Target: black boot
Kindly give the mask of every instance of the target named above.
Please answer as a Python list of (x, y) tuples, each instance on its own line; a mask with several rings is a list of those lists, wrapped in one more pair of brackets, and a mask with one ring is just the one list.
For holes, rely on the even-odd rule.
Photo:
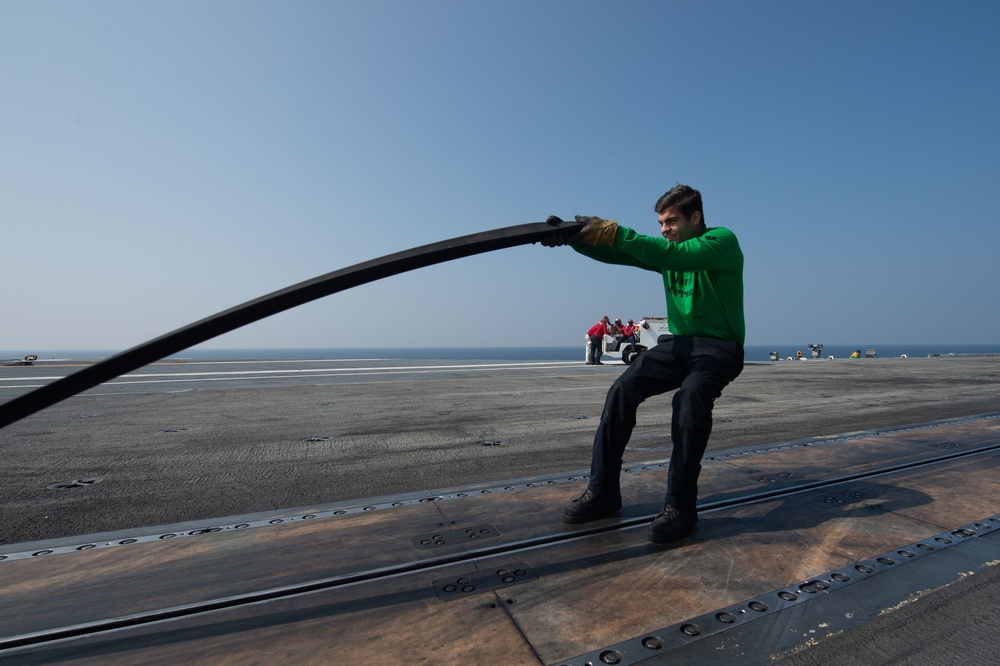
[(654, 520), (648, 529), (648, 539), (653, 542), (662, 544), (676, 541), (686, 536), (692, 532), (698, 520), (697, 510), (695, 508), (681, 509), (665, 504), (662, 511)]
[(581, 497), (566, 506), (563, 518), (564, 522), (572, 524), (588, 522), (612, 516), (620, 509), (622, 504), (620, 492), (606, 492), (598, 495), (587, 489)]

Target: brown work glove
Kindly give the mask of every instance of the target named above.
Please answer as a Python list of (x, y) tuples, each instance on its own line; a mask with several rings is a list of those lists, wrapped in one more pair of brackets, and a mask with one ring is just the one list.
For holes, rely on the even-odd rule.
[(617, 233), (618, 225), (615, 220), (608, 220), (598, 217), (576, 216), (576, 222), (585, 224), (584, 228), (569, 240), (571, 244), (583, 244), (595, 246), (602, 245), (613, 246)]

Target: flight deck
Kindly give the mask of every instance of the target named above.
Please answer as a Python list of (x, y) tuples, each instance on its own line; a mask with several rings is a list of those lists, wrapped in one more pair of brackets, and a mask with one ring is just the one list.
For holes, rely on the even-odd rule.
[(662, 503), (665, 463), (627, 465), (623, 478), (623, 508), (619, 516), (575, 527), (561, 523), (561, 507), (586, 488), (586, 475), (542, 475), (503, 483), (457, 486), (434, 494), (406, 493), (357, 503), (345, 502), (54, 541), (0, 547), (0, 594), (8, 611), (0, 615), (0, 663), (206, 663), (505, 664), (768, 663), (781, 656), (808, 654), (810, 647), (968, 579), (993, 577), (1000, 554), (1000, 412), (710, 452), (702, 464), (700, 519), (695, 535), (670, 547), (649, 544), (644, 531)]

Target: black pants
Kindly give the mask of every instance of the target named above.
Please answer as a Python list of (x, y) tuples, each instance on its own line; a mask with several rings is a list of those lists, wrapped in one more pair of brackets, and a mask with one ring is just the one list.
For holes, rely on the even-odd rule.
[(600, 424), (595, 436), (591, 471), (590, 490), (598, 494), (608, 491), (618, 493), (623, 454), (635, 426), (637, 409), (646, 398), (677, 389), (672, 400), (672, 428), (673, 449), (669, 466), (666, 503), (678, 508), (694, 508), (697, 500), (697, 482), (703, 457), (712, 428), (712, 409), (723, 388), (740, 374), (743, 368), (744, 351), (742, 345), (732, 342), (696, 336), (672, 336), (639, 355), (613, 384), (608, 392)]

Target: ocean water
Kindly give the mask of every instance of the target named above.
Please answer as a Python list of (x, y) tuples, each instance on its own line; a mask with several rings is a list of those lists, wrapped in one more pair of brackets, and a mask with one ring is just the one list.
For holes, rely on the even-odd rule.
[[(422, 348), (314, 348), (230, 349), (192, 348), (168, 357), (175, 359), (206, 360), (363, 359), (373, 358), (388, 359), (413, 359), (525, 361), (583, 361), (585, 349), (581, 346), (549, 347), (448, 347)], [(904, 355), (910, 358), (957, 355), (1000, 355), (1000, 344), (870, 344), (861, 346), (825, 345), (820, 358), (847, 358), (857, 348), (864, 355), (867, 349), (875, 349), (876, 358), (898, 358)], [(39, 360), (68, 359), (101, 360), (120, 350), (0, 350), (0, 360), (21, 358), (30, 353), (38, 356)], [(813, 358), (813, 352), (805, 345), (747, 345), (745, 359), (751, 362), (770, 360), (770, 352), (777, 352), (781, 359), (795, 356), (800, 350), (805, 358)]]

